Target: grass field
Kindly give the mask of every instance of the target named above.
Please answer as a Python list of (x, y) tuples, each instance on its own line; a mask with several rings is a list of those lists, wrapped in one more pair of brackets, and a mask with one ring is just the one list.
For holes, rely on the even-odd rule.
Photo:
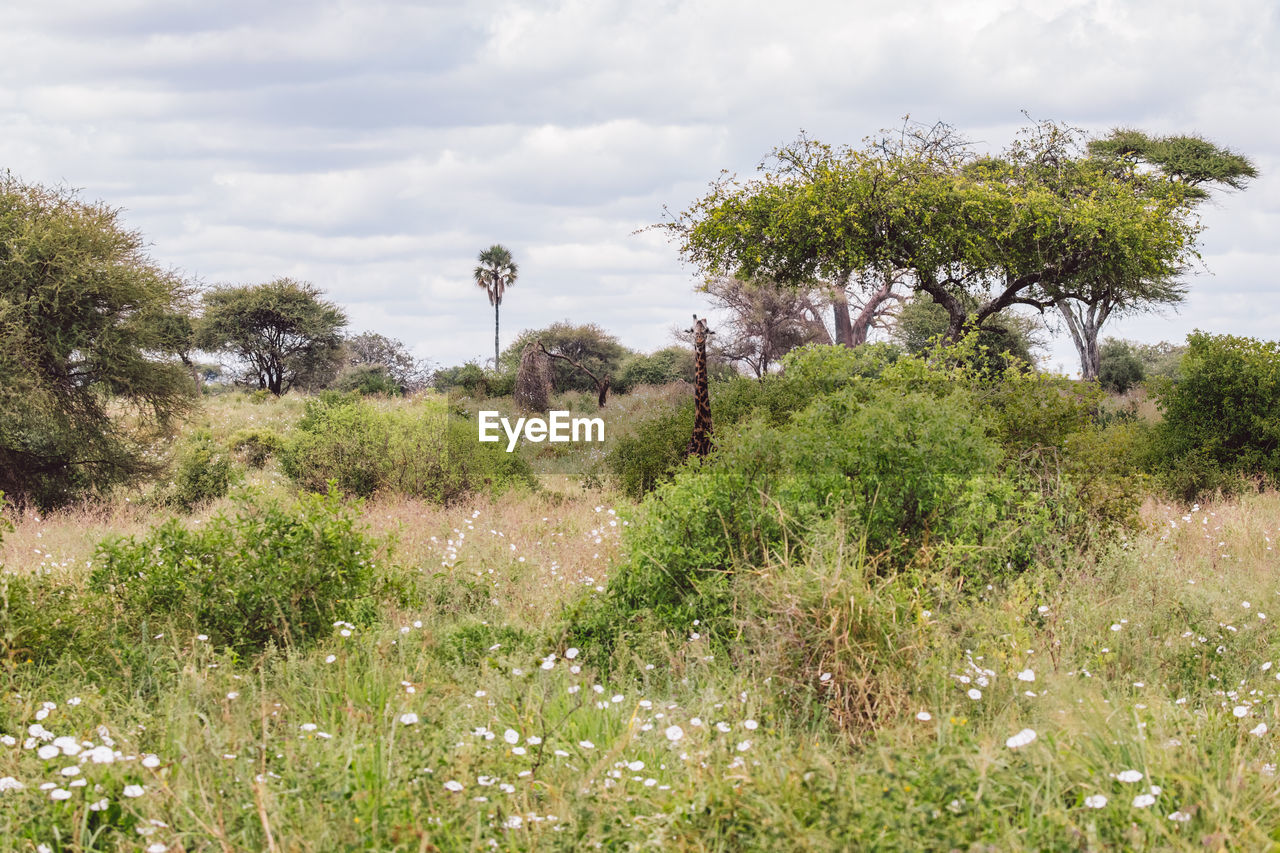
[[(632, 659), (605, 678), (565, 641), (563, 614), (579, 597), (604, 590), (635, 507), (611, 492), (581, 485), (592, 459), (546, 450), (533, 458), (545, 488), (442, 507), (400, 497), (375, 497), (359, 510), (366, 531), (387, 543), (377, 559), (417, 604), (385, 604), (363, 624), (339, 623), (315, 646), (240, 657), (159, 619), (121, 665), (9, 661), (0, 711), (0, 845), (11, 850), (775, 850), (1268, 849), (1280, 838), (1275, 742), (1280, 671), (1280, 554), (1280, 495), (1268, 492), (1191, 508), (1148, 501), (1141, 530), (1063, 568), (1040, 568), (978, 594), (938, 580), (907, 589), (884, 581), (856, 554), (821, 548), (801, 562), (758, 567), (771, 622), (743, 627), (739, 648), (713, 649), (695, 623), (631, 651)], [(142, 534), (171, 514), (140, 491), (111, 506), (18, 516), (0, 551), (7, 573), (44, 576), (72, 591), (85, 589), (100, 539)], [(286, 430), (302, 413), (295, 398), (256, 404), (233, 395), (217, 398), (200, 417), (218, 438), (255, 423)], [(235, 489), (287, 500), (293, 490), (272, 462)], [(182, 519), (193, 527), (239, 511), (234, 494)], [(659, 405), (638, 397), (614, 408), (609, 429), (626, 430), (629, 406)], [(791, 634), (818, 638), (799, 663)]]

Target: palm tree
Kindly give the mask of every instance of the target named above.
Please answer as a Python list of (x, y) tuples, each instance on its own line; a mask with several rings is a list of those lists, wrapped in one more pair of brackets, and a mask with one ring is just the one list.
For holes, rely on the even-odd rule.
[(475, 267), (474, 276), (477, 286), (486, 290), (489, 300), (495, 309), (495, 346), (494, 369), (498, 368), (499, 346), (499, 308), (506, 289), (514, 284), (518, 274), (518, 269), (509, 250), (500, 244), (494, 244), (489, 248), (480, 252), (478, 258), (479, 264)]

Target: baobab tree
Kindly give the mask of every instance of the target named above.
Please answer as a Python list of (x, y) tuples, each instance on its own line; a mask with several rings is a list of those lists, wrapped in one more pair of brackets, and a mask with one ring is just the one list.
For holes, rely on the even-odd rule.
[(499, 356), (499, 310), (506, 289), (514, 285), (518, 275), (518, 269), (510, 251), (500, 244), (496, 244), (480, 252), (478, 258), (479, 262), (474, 271), (474, 278), (477, 286), (486, 291), (490, 302), (495, 308), (495, 348), (494, 367), (497, 368)]

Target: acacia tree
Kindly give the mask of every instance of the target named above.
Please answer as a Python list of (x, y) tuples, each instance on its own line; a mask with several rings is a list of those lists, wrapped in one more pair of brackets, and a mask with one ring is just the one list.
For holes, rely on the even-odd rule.
[(517, 369), (527, 344), (542, 344), (552, 357), (551, 380), (555, 391), (595, 391), (598, 395), (606, 379), (612, 385), (612, 377), (619, 372), (623, 360), (630, 353), (614, 336), (595, 324), (574, 325), (565, 319), (543, 329), (522, 331), (500, 357), (499, 369), (513, 371)]
[[(1106, 138), (1088, 141), (1087, 153), (1117, 180), (1131, 183), (1137, 192), (1149, 195), (1154, 205), (1167, 205), (1175, 199), (1177, 216), (1189, 217), (1195, 206), (1209, 198), (1208, 187), (1242, 190), (1258, 172), (1248, 158), (1194, 135), (1152, 137), (1138, 130), (1116, 129)], [(1113, 269), (1100, 274), (1087, 267), (1070, 283), (1056, 305), (1080, 357), (1084, 379), (1099, 379), (1102, 359), (1098, 341), (1103, 324), (1112, 316), (1155, 309), (1163, 305), (1175, 305), (1185, 298), (1186, 285), (1176, 277), (1179, 271), (1171, 265), (1163, 271)], [(1066, 135), (1061, 128), (1041, 126), (1041, 136)], [(1038, 146), (1042, 152), (1055, 153), (1063, 146), (1050, 143)], [(1046, 179), (1052, 182), (1056, 170), (1044, 169)]]
[(495, 310), (495, 343), (494, 370), (498, 369), (498, 363), (500, 354), (499, 339), (499, 309), (506, 289), (513, 286), (518, 276), (518, 269), (509, 250), (500, 244), (495, 244), (487, 249), (480, 252), (478, 258), (479, 262), (474, 271), (474, 278), (477, 286), (486, 291), (490, 302)]
[(901, 294), (889, 251), (892, 187), (896, 179), (880, 160), (811, 140), (802, 134), (795, 143), (775, 150), (758, 168), (761, 177), (743, 184), (728, 175), (712, 184), (710, 193), (664, 226), (680, 241), (682, 254), (711, 278), (725, 274), (744, 279), (769, 279), (783, 285), (822, 289), (830, 304), (836, 341), (848, 347), (864, 344), (871, 328)]
[(118, 211), (101, 203), (82, 202), (73, 191), (25, 185), (7, 173), (0, 174), (0, 490), (16, 503), (49, 508), (154, 471), (148, 451), (154, 441), (171, 435), (176, 420), (192, 406), (195, 388), (178, 358), (170, 320), (182, 311), (187, 287), (178, 277), (157, 267), (144, 253), (142, 236), (121, 226)]
[(336, 306), (320, 298), (323, 292), (310, 283), (281, 278), (264, 284), (215, 288), (203, 295), (204, 310), (196, 334), (197, 347), (207, 351), (231, 353), (245, 362), (258, 387), (279, 396), (297, 384), (306, 382), (317, 373), (334, 373), (341, 355), (341, 330), (346, 324), (345, 314)]
[[(1054, 307), (1084, 277), (1155, 281), (1169, 276), (1193, 250), (1196, 227), (1185, 215), (1176, 187), (1157, 198), (1138, 177), (1121, 180), (1103, 164), (1086, 156), (1040, 157), (1045, 141), (1033, 132), (998, 156), (981, 157), (949, 125), (923, 128), (906, 124), (901, 132), (870, 141), (864, 149), (833, 148), (803, 139), (783, 157), (784, 167), (746, 184), (724, 179), (669, 226), (678, 235), (683, 255), (707, 271), (768, 276), (789, 285), (853, 275), (873, 312), (890, 297), (897, 283), (927, 295), (947, 313), (946, 337), (953, 341), (1014, 305), (1027, 305), (1041, 312)], [(854, 343), (859, 336), (841, 334), (842, 342)], [(1059, 176), (1046, 181), (1046, 164)]]

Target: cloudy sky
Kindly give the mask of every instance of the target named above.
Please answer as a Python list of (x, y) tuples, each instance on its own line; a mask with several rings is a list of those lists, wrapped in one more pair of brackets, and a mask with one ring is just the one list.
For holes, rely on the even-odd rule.
[[(470, 277), (478, 251), (498, 241), (512, 249), (522, 273), (502, 306), (502, 338), (561, 319), (598, 323), (640, 350), (667, 345), (671, 329), (705, 307), (695, 275), (661, 234), (635, 231), (689, 205), (724, 168), (747, 176), (766, 153), (804, 131), (823, 141), (851, 144), (903, 118), (948, 122), (990, 148), (1002, 147), (1028, 115), (1065, 121), (1099, 133), (1120, 124), (1158, 132), (1199, 132), (1253, 157), (1263, 175), (1246, 192), (1219, 197), (1204, 210), (1203, 268), (1191, 281), (1191, 297), (1179, 312), (1119, 321), (1110, 332), (1146, 341), (1179, 340), (1191, 329), (1280, 338), (1280, 240), (1280, 19), (1273, 0), (1087, 0), (1083, 2), (756, 2), (752, 0), (501, 2), (242, 0), (18, 0), (0, 8), (0, 165), (27, 182), (68, 185), (123, 209), (124, 222), (147, 236), (153, 258), (206, 284), (261, 282), (285, 275), (314, 282), (347, 309), (353, 329), (379, 331), (407, 342), (416, 354), (446, 365), (491, 354), (493, 311)], [(1074, 350), (1059, 334), (1048, 361), (1075, 371)]]

